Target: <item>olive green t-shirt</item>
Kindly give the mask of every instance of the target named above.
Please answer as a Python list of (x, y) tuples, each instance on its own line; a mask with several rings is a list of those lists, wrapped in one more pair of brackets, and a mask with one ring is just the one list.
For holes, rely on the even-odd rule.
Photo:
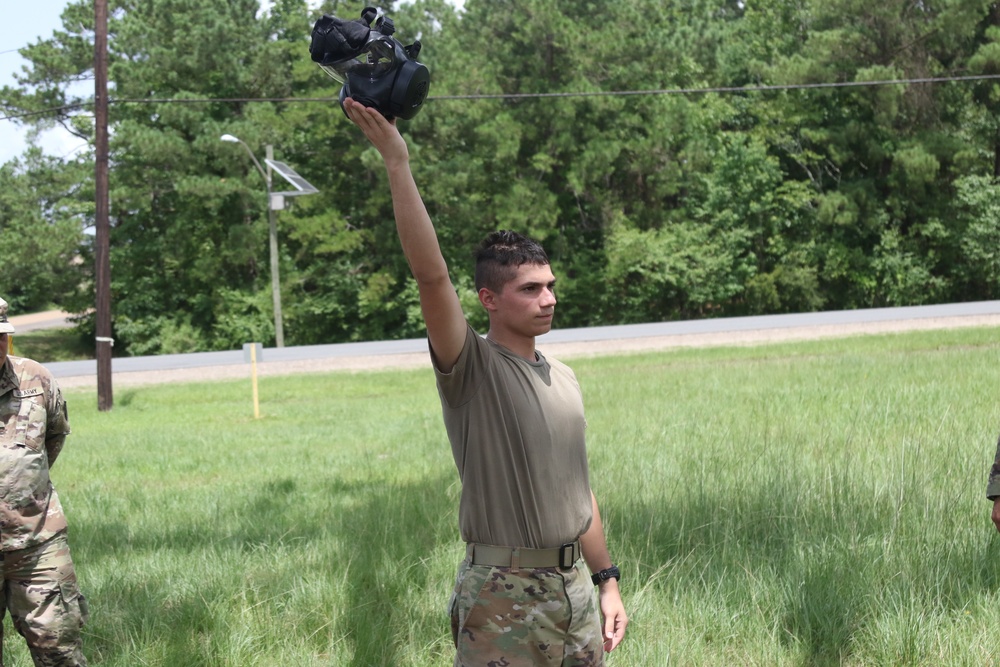
[(465, 542), (525, 548), (551, 548), (575, 540), (591, 526), (592, 510), (585, 442), (585, 423), (582, 394), (574, 374), (566, 365), (538, 354), (533, 363), (482, 337), (469, 327), (464, 347), (451, 373), (442, 373), (434, 363), (445, 424), (462, 484), (459, 514), (460, 533)]

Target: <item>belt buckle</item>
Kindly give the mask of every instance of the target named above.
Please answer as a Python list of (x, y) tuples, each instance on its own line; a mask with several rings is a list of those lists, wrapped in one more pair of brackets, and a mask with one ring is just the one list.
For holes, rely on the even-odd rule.
[(563, 544), (559, 549), (559, 565), (560, 569), (571, 569), (576, 561), (575, 552), (576, 542)]

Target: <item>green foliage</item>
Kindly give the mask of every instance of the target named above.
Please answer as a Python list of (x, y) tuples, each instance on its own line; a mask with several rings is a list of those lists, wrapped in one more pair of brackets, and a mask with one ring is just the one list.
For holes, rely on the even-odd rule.
[(18, 333), (14, 337), (14, 354), (46, 363), (51, 362), (85, 360), (94, 358), (95, 352), (95, 345), (93, 339), (85, 339), (75, 328), (58, 328)]
[(45, 308), (54, 303), (68, 303), (80, 287), (81, 275), (79, 268), (90, 256), (84, 231), (94, 206), (85, 199), (94, 192), (81, 163), (73, 161), (66, 162), (42, 155), (38, 149), (31, 149), (20, 159), (0, 166), (0, 295), (10, 303), (13, 312), (28, 312)]
[[(658, 319), (668, 319), (675, 314), (689, 318), (700, 313), (696, 310), (723, 302), (741, 289), (741, 284), (732, 273), (739, 261), (728, 242), (732, 240), (724, 233), (717, 233), (708, 226), (695, 223), (678, 223), (658, 230), (640, 231), (623, 225), (611, 231), (607, 246), (608, 266), (605, 274), (609, 285), (609, 298), (621, 313), (634, 317), (633, 313), (652, 312)], [(621, 319), (622, 323), (638, 321), (633, 319)]]
[[(542, 240), (560, 277), (559, 326), (996, 298), (995, 224), (990, 197), (974, 188), (1000, 176), (1000, 89), (993, 80), (761, 91), (756, 86), (843, 84), (1000, 72), (1000, 15), (988, 0), (866, 3), (853, 0), (551, 2), (547, 0), (468, 0), (460, 13), (446, 0), (388, 4), (402, 42), (423, 41), (420, 58), (432, 72), (431, 97), (417, 118), (400, 124), (411, 150), (413, 168), (468, 314), (481, 326), (486, 322), (471, 290), (471, 251), (488, 230), (511, 227)], [(321, 190), (278, 212), (279, 266), (287, 343), (294, 345), (422, 335), (409, 268), (399, 252), (382, 160), (337, 108), (338, 85), (310, 62), (306, 46), (315, 12), (302, 0), (279, 0), (262, 13), (257, 0), (114, 0), (110, 22), (111, 134), (112, 303), (118, 351), (129, 353), (233, 348), (248, 338), (273, 340), (265, 185), (243, 145), (219, 142), (221, 133), (235, 134), (262, 160), (267, 146)], [(0, 276), (9, 281), (41, 256), (49, 271), (12, 291), (21, 304), (58, 301), (84, 313), (92, 306), (89, 249), (79, 233), (92, 222), (91, 155), (65, 161), (27, 156), (3, 168), (15, 191), (0, 197), (0, 231), (34, 243), (4, 246)], [(64, 29), (22, 50), (32, 65), (15, 86), (0, 90), (4, 108), (31, 112), (58, 106), (61, 110), (25, 118), (31, 132), (59, 123), (88, 139), (93, 125), (74, 83), (91, 75), (93, 17), (89, 1), (77, 0), (64, 10)], [(318, 10), (354, 19), (363, 3), (330, 0)], [(643, 94), (635, 92), (745, 87), (747, 92)], [(494, 94), (578, 95), (497, 99), (457, 99)], [(83, 263), (66, 265), (66, 253), (80, 253)], [(38, 234), (41, 219), (53, 234)]]
[(981, 299), (993, 299), (1000, 295), (1000, 185), (990, 178), (979, 176), (971, 176), (958, 180), (956, 198), (960, 213), (960, 219), (966, 227), (961, 243), (963, 254), (962, 268), (967, 271), (966, 280), (977, 289), (973, 294)]

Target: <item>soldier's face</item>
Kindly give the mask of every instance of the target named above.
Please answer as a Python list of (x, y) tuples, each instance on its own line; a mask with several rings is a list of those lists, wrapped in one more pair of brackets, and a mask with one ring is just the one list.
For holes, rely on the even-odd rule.
[(5, 333), (0, 334), (0, 365), (2, 365), (6, 360), (8, 352), (9, 340), (9, 334)]
[(551, 329), (556, 302), (555, 291), (555, 278), (549, 265), (534, 265), (526, 264), (518, 267), (516, 276), (505, 284), (501, 292), (493, 294), (490, 311), (492, 320), (496, 319), (502, 328), (516, 330), (519, 334), (527, 336), (537, 336), (545, 334)]

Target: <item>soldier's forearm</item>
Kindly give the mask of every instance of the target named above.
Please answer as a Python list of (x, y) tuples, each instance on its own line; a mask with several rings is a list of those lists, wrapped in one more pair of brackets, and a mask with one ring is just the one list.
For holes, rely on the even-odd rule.
[(584, 558), (592, 573), (611, 567), (612, 563), (608, 550), (600, 513), (596, 499), (591, 492), (593, 517), (590, 527), (580, 538)]

